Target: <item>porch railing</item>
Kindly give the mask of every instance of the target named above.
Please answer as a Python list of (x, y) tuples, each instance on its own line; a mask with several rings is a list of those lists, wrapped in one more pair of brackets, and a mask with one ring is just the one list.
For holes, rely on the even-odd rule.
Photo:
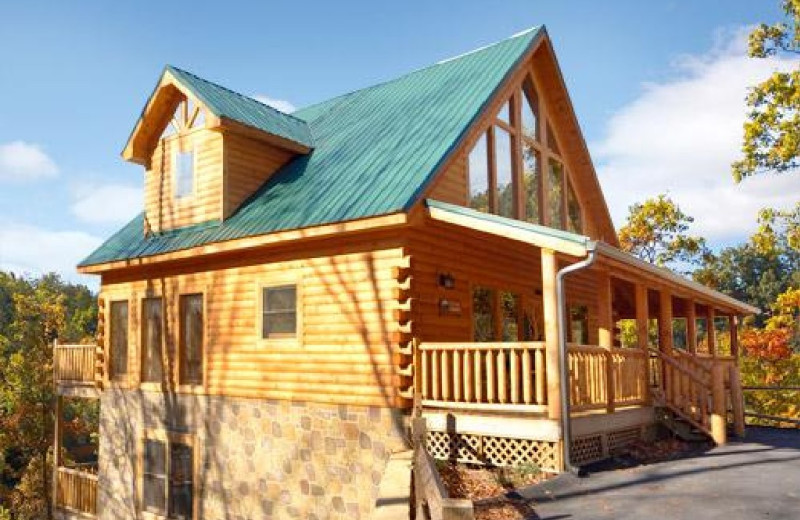
[(96, 515), (98, 475), (83, 470), (61, 467), (56, 469), (55, 498), (57, 507), (91, 515)]
[(499, 409), (536, 412), (545, 412), (547, 403), (545, 365), (545, 342), (501, 342), (497, 343), (423, 343), (418, 346), (416, 365), (419, 369), (418, 389), (424, 406), (471, 409)]
[(61, 383), (84, 384), (93, 384), (95, 380), (96, 345), (68, 345), (56, 344), (54, 347), (54, 374), (56, 382)]
[(598, 346), (570, 344), (568, 362), (570, 378), (570, 404), (573, 412), (605, 409), (612, 410), (617, 406), (632, 406), (644, 404), (648, 401), (646, 373), (647, 354), (641, 350), (626, 348), (607, 348)]

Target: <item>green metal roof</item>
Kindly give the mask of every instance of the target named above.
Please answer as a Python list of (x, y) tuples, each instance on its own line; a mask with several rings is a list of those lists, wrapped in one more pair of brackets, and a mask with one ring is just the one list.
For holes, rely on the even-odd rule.
[(167, 64), (165, 70), (171, 73), (217, 116), (231, 119), (241, 123), (290, 140), (301, 144), (309, 148), (314, 148), (310, 130), (306, 122), (289, 114), (284, 113), (276, 109), (258, 101), (201, 78), (191, 73)]
[[(310, 154), (296, 157), (277, 172), (231, 216), (222, 223), (211, 223), (145, 236), (143, 215), (138, 216), (82, 262), (82, 266), (155, 255), (215, 242), (405, 211), (410, 209), (427, 186), (440, 166), (455, 149), (503, 81), (543, 32), (543, 28), (533, 28), (500, 42), (368, 88), (362, 89), (295, 112), (292, 117), (307, 122), (315, 148)], [(218, 89), (227, 90), (197, 78), (195, 88), (209, 96)]]
[(497, 215), (481, 212), (473, 209), (444, 202), (433, 199), (426, 199), (425, 202), (428, 207), (436, 208), (451, 213), (478, 219), (529, 232), (548, 237), (566, 241), (585, 246), (592, 240), (587, 236), (567, 231), (530, 223)]

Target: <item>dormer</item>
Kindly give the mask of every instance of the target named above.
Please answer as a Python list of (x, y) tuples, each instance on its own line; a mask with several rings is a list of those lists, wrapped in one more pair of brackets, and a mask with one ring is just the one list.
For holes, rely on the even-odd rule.
[(243, 202), (271, 177), (277, 170), (297, 156), (309, 154), (313, 149), (310, 131), (304, 121), (259, 102), (171, 66), (167, 66), (149, 99), (122, 153), (123, 159), (145, 166), (145, 233), (157, 233), (199, 224), (222, 222), (236, 212)]

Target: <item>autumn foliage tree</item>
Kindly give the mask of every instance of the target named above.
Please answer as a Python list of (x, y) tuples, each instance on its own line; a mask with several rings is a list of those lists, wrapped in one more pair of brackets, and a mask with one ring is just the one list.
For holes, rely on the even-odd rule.
[(649, 262), (661, 266), (667, 266), (679, 271), (686, 271), (688, 267), (700, 265), (708, 255), (709, 251), (703, 238), (687, 234), (694, 218), (685, 214), (675, 202), (665, 194), (631, 205), (626, 223), (618, 232), (621, 249)]
[(93, 336), (96, 320), (96, 307), (93, 296), (87, 288), (63, 282), (59, 277), (51, 274), (38, 279), (20, 278), (0, 272), (0, 509), (6, 509), (11, 517), (18, 520), (52, 518), (50, 494), (52, 469), (51, 464), (54, 420), (53, 413), (54, 392), (52, 370), (53, 356), (52, 341), (57, 338), (66, 341), (79, 341)]

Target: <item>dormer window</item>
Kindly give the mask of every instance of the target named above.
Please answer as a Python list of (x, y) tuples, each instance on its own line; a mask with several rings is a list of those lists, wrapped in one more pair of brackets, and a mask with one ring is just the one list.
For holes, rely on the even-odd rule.
[(176, 199), (181, 199), (190, 197), (194, 194), (195, 178), (194, 150), (184, 151), (176, 150), (174, 163), (175, 179), (174, 195)]

